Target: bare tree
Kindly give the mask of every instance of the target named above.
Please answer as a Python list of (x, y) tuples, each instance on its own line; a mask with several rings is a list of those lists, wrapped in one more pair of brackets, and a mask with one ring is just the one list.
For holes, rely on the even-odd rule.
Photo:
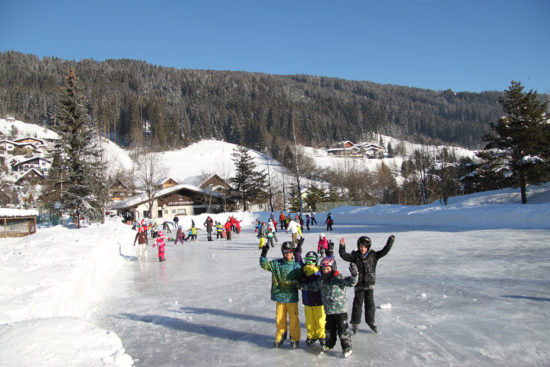
[(166, 167), (162, 165), (159, 154), (150, 151), (146, 151), (138, 158), (139, 166), (138, 170), (136, 173), (137, 182), (139, 187), (144, 190), (147, 196), (147, 201), (149, 216), (152, 217), (152, 212), (153, 204), (158, 192), (162, 190), (162, 184), (161, 180), (165, 178), (168, 171)]

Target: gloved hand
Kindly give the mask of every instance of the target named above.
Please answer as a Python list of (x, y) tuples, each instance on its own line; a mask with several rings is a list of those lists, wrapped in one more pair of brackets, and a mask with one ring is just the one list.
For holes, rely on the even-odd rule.
[(349, 268), (351, 275), (355, 277), (356, 276), (358, 275), (358, 269), (356, 264), (352, 262), (351, 261)]
[(387, 246), (389, 244), (393, 244), (394, 240), (395, 240), (395, 236), (394, 235), (390, 235), (388, 238), (387, 242)]
[(297, 251), (299, 248), (301, 251), (301, 248), (305, 239), (306, 238), (302, 237), (298, 240), (297, 245), (297, 249), (296, 247)]
[(269, 249), (269, 245), (268, 244), (264, 244), (264, 246), (262, 248), (261, 257), (266, 257)]

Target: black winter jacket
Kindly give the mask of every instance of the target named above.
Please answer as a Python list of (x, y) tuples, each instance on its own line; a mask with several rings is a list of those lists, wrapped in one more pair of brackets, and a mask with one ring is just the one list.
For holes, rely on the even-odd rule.
[(347, 253), (344, 246), (340, 245), (339, 252), (342, 259), (348, 262), (353, 262), (357, 265), (359, 278), (355, 288), (357, 290), (364, 290), (372, 288), (375, 284), (376, 278), (376, 271), (377, 261), (389, 252), (395, 239), (391, 236), (382, 250), (378, 251), (369, 250), (365, 259), (359, 250), (352, 251), (351, 254)]

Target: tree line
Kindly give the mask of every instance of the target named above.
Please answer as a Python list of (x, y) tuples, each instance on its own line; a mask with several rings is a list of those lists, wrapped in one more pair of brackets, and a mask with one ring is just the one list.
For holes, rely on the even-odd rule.
[(8, 51), (0, 53), (0, 115), (11, 115), (21, 120), (48, 126), (57, 125), (55, 112), (56, 98), (64, 77), (72, 68), (81, 82), (87, 102), (86, 108), (94, 124), (103, 135), (125, 147), (135, 144), (148, 145), (157, 150), (169, 150), (184, 147), (200, 139), (214, 138), (260, 150), (267, 146), (284, 145), (293, 141), (293, 126), (298, 144), (321, 148), (338, 141), (351, 139), (359, 141), (369, 132), (375, 132), (414, 142), (428, 144), (458, 144), (471, 148), (482, 147), (482, 136), (489, 131), (489, 123), (502, 115), (502, 109), (498, 102), (501, 92), (487, 92), (477, 93), (429, 90), (316, 76), (300, 75), (283, 76), (243, 72), (179, 69), (151, 65), (142, 61), (124, 59), (103, 61), (83, 60), (78, 62)]

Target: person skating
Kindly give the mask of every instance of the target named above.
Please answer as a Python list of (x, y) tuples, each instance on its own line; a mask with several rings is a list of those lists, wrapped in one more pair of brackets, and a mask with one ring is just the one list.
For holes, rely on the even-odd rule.
[(208, 241), (212, 241), (213, 222), (212, 218), (209, 216), (204, 223), (205, 228), (206, 226), (207, 234), (207, 239)]
[(183, 231), (182, 225), (178, 225), (176, 234), (176, 238), (174, 244), (176, 245), (178, 242), (179, 240), (182, 245), (184, 244), (185, 235)]
[(267, 229), (265, 222), (261, 222), (261, 223), (258, 228), (257, 233), (257, 237), (259, 240), (259, 248), (261, 249), (266, 245)]
[(325, 223), (327, 226), (326, 231), (332, 231), (333, 229), (334, 219), (331, 213), (329, 212), (325, 221)]
[[(325, 346), (325, 333), (326, 317), (320, 291), (315, 291), (302, 289), (302, 301), (304, 306), (305, 320), (305, 324), (307, 333), (306, 344), (311, 345), (318, 340), (321, 346)], [(300, 262), (305, 277), (301, 280), (307, 283), (318, 280), (321, 276), (318, 256), (316, 252), (312, 251), (308, 252), (302, 262), (301, 259), (301, 246), (299, 246), (295, 255), (295, 259)]]
[(349, 269), (352, 276), (346, 277), (338, 272), (334, 257), (325, 257), (321, 262), (321, 278), (312, 282), (299, 281), (298, 284), (301, 289), (316, 291), (320, 291), (326, 315), (326, 341), (322, 351), (327, 351), (331, 349), (335, 346), (338, 337), (339, 337), (344, 357), (349, 357), (352, 352), (352, 347), (351, 338), (349, 330), (346, 298), (347, 297), (345, 288), (354, 286), (358, 281), (357, 266), (352, 262)]
[(317, 252), (321, 258), (325, 257), (328, 250), (328, 241), (324, 233), (321, 233), (319, 236), (318, 247)]
[(231, 240), (231, 223), (229, 218), (228, 218), (224, 226), (226, 234), (226, 238), (227, 240)]
[(165, 241), (165, 236), (163, 232), (159, 231), (156, 241), (153, 245), (154, 248), (156, 243), (157, 247), (158, 245), (158, 254), (159, 262), (165, 261), (165, 244), (164, 239)]
[(292, 238), (292, 243), (297, 245), (299, 236), (301, 237), (301, 233), (300, 226), (293, 218), (289, 223), (289, 224), (286, 230), (287, 234), (290, 230)]
[(141, 257), (147, 258), (147, 250), (146, 246), (148, 245), (148, 238), (145, 231), (144, 231), (143, 227), (140, 226), (136, 235), (134, 241), (134, 247), (136, 243), (137, 240), (139, 248), (138, 257), (143, 258)]
[(278, 240), (276, 234), (276, 226), (270, 225), (268, 225), (266, 237), (267, 239), (267, 244), (271, 246), (272, 247), (274, 247), (274, 241), (277, 242), (278, 242)]
[(216, 221), (216, 239), (222, 239), (223, 237), (224, 228), (223, 228), (222, 224), (218, 221)]
[(353, 334), (356, 334), (361, 320), (362, 309), (364, 302), (365, 314), (365, 320), (367, 324), (373, 332), (377, 333), (378, 329), (375, 323), (375, 314), (374, 291), (376, 276), (376, 268), (378, 260), (387, 254), (390, 250), (394, 242), (395, 238), (392, 234), (388, 239), (383, 249), (379, 251), (371, 251), (372, 242), (370, 238), (366, 236), (359, 237), (357, 241), (357, 250), (347, 254), (345, 247), (345, 241), (341, 240), (340, 244), (339, 253), (343, 260), (350, 262), (355, 263), (359, 272), (359, 279), (355, 288), (355, 294), (353, 302), (352, 315), (351, 321)]
[(277, 348), (282, 345), (287, 336), (287, 314), (290, 333), (291, 348), (294, 349), (298, 347), (301, 334), (300, 329), (298, 309), (298, 290), (296, 284), (303, 275), (302, 267), (294, 260), (294, 244), (289, 241), (285, 241), (281, 247), (283, 258), (275, 259), (270, 261), (266, 258), (270, 246), (263, 246), (260, 258), (260, 265), (263, 269), (272, 273), (271, 300), (276, 301), (276, 335), (273, 347)]
[(317, 224), (317, 222), (315, 216), (315, 212), (312, 211), (310, 214), (311, 220), (311, 225), (315, 224), (316, 226)]
[(286, 217), (283, 211), (281, 211), (279, 217), (279, 219), (281, 230), (285, 229), (285, 225)]

